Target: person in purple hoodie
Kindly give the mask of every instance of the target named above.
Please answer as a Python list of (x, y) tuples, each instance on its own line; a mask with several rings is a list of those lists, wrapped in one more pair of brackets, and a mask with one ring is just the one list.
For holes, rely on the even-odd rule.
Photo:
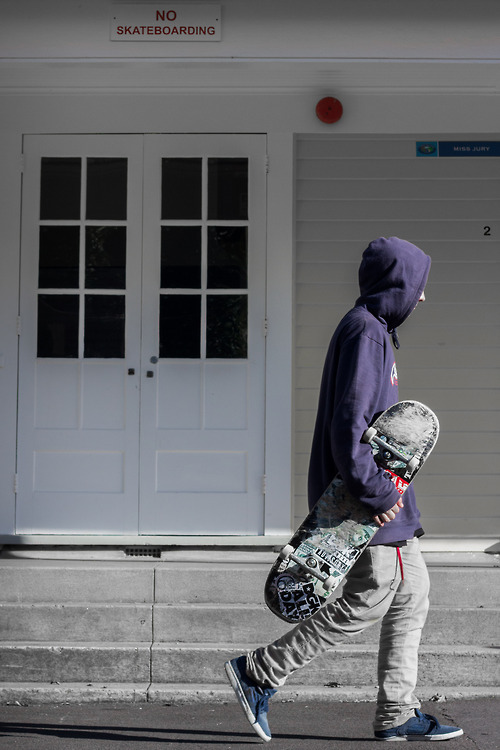
[(306, 665), (313, 659), (377, 622), (381, 623), (378, 662), (378, 691), (374, 727), (376, 740), (447, 740), (464, 734), (461, 728), (441, 725), (435, 717), (420, 712), (420, 703), (415, 695), (420, 637), (428, 609), (429, 577), (417, 540), (423, 533), (413, 487), (409, 487), (403, 499), (385, 472), (375, 464), (370, 446), (361, 440), (363, 433), (379, 414), (398, 401), (398, 380), (393, 348), (400, 348), (396, 330), (425, 298), (424, 292), (431, 264), (431, 258), (413, 244), (395, 237), (375, 239), (364, 252), (359, 270), (360, 297), (338, 325), (326, 355), (310, 459), (308, 488), (309, 504), (312, 508), (335, 475), (340, 474), (352, 495), (367, 505), (379, 529), (346, 578), (341, 596), (321, 609), (273, 643), (225, 663), (226, 673), (249, 722), (262, 740), (269, 741), (271, 737), (267, 716), (269, 699), (294, 671)]

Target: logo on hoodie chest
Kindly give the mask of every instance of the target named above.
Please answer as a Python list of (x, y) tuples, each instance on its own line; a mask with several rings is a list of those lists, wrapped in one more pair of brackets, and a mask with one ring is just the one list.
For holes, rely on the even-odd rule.
[(393, 386), (398, 386), (398, 377), (396, 365), (396, 362), (394, 362), (391, 369), (391, 373), (390, 378), (392, 387)]

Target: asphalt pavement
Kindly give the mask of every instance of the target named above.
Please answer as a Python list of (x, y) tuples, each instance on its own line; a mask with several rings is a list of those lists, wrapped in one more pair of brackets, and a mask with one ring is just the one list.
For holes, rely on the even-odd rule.
[[(159, 703), (123, 704), (67, 704), (31, 706), (13, 705), (0, 706), (0, 749), (5, 750), (99, 750), (153, 750), (168, 747), (184, 750), (216, 749), (224, 750), (263, 745), (247, 723), (238, 704), (208, 704), (168, 705)], [(292, 701), (271, 703), (269, 718), (273, 739), (267, 746), (272, 750), (366, 750), (375, 746), (371, 728), (374, 706), (370, 703), (320, 703)], [(447, 747), (463, 750), (500, 750), (500, 721), (499, 702), (496, 697), (423, 704), (423, 710), (436, 716), (441, 723), (462, 726), (464, 736), (449, 741)]]

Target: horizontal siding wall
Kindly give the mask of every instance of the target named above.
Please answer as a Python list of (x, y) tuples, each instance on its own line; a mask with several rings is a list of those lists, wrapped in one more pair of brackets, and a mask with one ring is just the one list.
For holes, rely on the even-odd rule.
[[(296, 521), (300, 523), (307, 509), (306, 490), (309, 455), (323, 361), (333, 329), (358, 296), (357, 272), (362, 252), (372, 238), (395, 235), (416, 243), (434, 260), (426, 292), (427, 299), (399, 330), (401, 348), (397, 355), (401, 399), (413, 398), (428, 404), (438, 414), (441, 424), (440, 441), (415, 485), (426, 532), (436, 535), (492, 537), (499, 534), (500, 398), (500, 157), (416, 157), (416, 141), (426, 139), (418, 134), (414, 137), (355, 138), (303, 136), (296, 143), (296, 358), (295, 375)], [(446, 136), (432, 140), (500, 140), (500, 136)]]

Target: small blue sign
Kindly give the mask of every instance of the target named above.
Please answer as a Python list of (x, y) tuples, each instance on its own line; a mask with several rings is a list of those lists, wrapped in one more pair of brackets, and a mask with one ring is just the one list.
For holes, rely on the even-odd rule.
[(489, 157), (500, 156), (500, 141), (439, 141), (439, 157)]

